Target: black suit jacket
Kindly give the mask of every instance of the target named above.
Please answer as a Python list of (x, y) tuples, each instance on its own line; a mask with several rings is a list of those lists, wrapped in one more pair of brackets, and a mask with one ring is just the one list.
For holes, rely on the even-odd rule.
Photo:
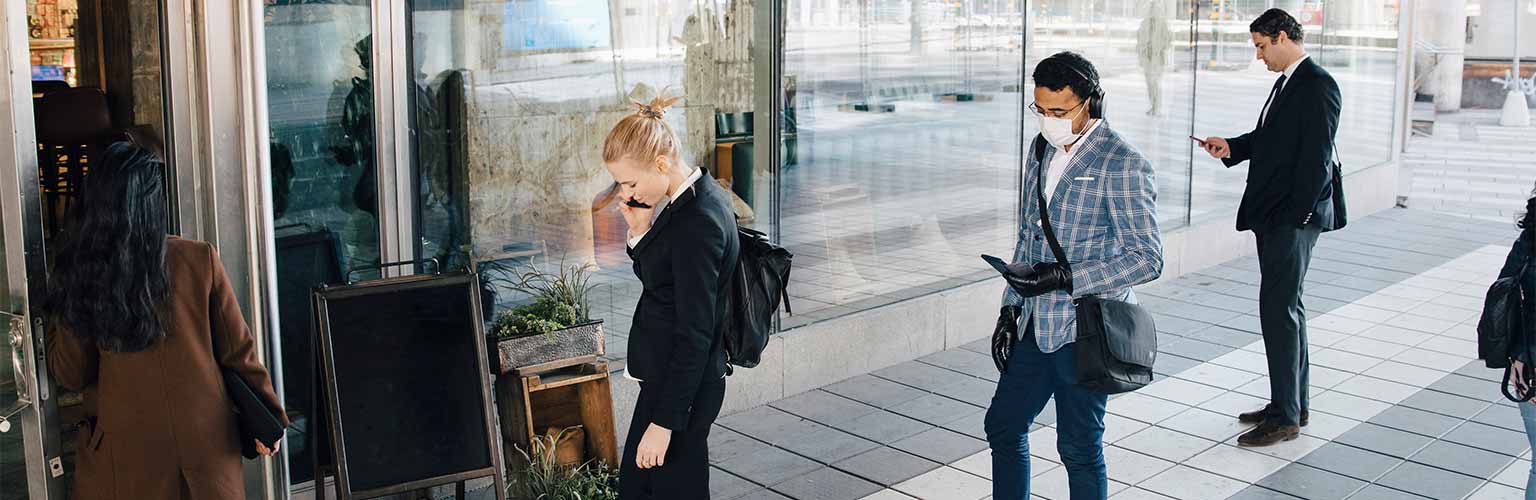
[(687, 428), (695, 395), (704, 380), (717, 380), (725, 376), (725, 358), (721, 330), (721, 292), (739, 256), (739, 242), (732, 204), (728, 194), (707, 173), (663, 209), (646, 235), (628, 251), (643, 287), (629, 336), (628, 365), (631, 374), (644, 381), (644, 389), (659, 391), (651, 422), (673, 431)]
[(1237, 216), (1237, 230), (1260, 230), (1283, 227), (1301, 227), (1308, 219), (1320, 224), (1325, 231), (1335, 229), (1331, 177), (1335, 134), (1338, 126), (1341, 104), (1340, 88), (1329, 73), (1309, 57), (1299, 65), (1289, 81), (1270, 105), (1268, 118), (1253, 131), (1227, 140), (1232, 154), (1222, 162), (1229, 167), (1250, 161), (1247, 182)]

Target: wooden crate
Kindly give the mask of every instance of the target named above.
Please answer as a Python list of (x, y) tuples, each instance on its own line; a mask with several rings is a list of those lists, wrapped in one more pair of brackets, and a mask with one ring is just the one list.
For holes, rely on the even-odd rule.
[(555, 370), (543, 370), (539, 367), (529, 367), (498, 376), (496, 387), (503, 441), (509, 464), (523, 463), (519, 448), (531, 453), (531, 440), (551, 427), (562, 428), (581, 425), (585, 434), (585, 460), (596, 460), (617, 469), (619, 458), (607, 362), (594, 361)]

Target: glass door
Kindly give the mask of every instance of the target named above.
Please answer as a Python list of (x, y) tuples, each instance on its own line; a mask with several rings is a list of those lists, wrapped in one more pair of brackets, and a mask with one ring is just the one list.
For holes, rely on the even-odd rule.
[[(0, 490), (0, 500), (68, 498), (74, 471), (74, 450), (80, 424), (90, 413), (85, 394), (56, 387), (49, 377), (43, 350), (48, 327), (40, 320), (39, 299), (45, 295), (49, 262), (56, 240), (67, 231), (94, 162), (91, 151), (113, 140), (131, 140), (164, 155), (170, 121), (165, 68), (165, 17), (161, 0), (27, 0), (4, 4), (3, 58), (7, 65), (0, 75), (0, 155), (10, 156), (0, 161), (0, 275), (6, 286), (0, 290), (0, 333), (8, 352), (0, 372)], [(172, 215), (171, 231), (179, 226)]]

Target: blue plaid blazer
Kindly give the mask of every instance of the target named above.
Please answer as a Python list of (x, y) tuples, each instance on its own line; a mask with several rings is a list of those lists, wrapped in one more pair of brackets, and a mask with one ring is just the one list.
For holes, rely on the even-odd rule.
[[(1077, 143), (1071, 160), (1047, 205), (1055, 233), (1067, 256), (1072, 271), (1073, 293), (1062, 290), (1027, 299), (1005, 285), (1003, 304), (1021, 307), (1019, 333), (1026, 332), (1026, 321), (1033, 321), (1036, 341), (1042, 352), (1051, 353), (1076, 340), (1074, 299), (1090, 295), (1134, 302), (1133, 286), (1151, 282), (1160, 276), (1163, 266), (1163, 253), (1156, 213), (1156, 188), (1152, 164), (1104, 122)], [(1024, 151), (1027, 157), (1021, 189), (1021, 225), (1013, 258), (1013, 262), (1055, 262), (1055, 258), (1041, 228), (1037, 197), (1041, 174), (1058, 150), (1047, 146), (1042, 163), (1035, 162), (1032, 145)]]

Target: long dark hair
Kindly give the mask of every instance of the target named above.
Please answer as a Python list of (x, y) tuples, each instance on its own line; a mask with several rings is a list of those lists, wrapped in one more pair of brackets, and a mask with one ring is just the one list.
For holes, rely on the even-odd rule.
[(46, 309), (53, 320), (71, 329), (76, 336), (107, 351), (138, 352), (153, 346), (165, 336), (158, 312), (169, 290), (165, 259), (168, 222), (164, 182), (164, 163), (154, 153), (130, 142), (116, 142), (107, 147), (92, 167), (82, 189), (82, 200), (72, 217), (71, 227), (63, 236), (50, 278), (50, 294)]

